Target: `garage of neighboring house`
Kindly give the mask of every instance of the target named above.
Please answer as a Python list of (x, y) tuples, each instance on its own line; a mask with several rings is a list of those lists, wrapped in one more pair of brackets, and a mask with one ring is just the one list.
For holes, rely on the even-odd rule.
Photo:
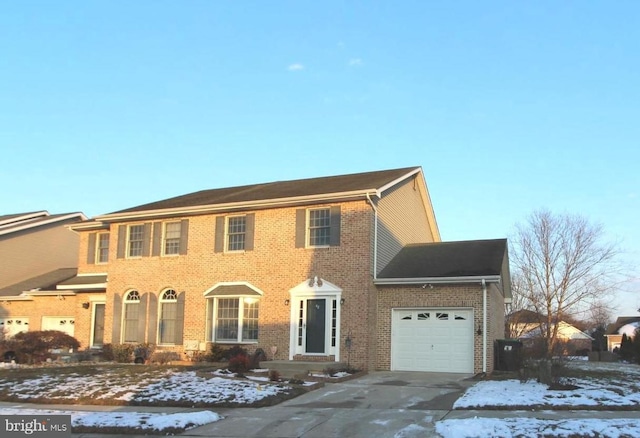
[(391, 369), (401, 371), (450, 372), (469, 373), (474, 373), (474, 335), (473, 309), (425, 308), (419, 309), (393, 309), (392, 314), (391, 345)]
[(504, 339), (504, 306), (511, 298), (506, 239), (415, 244), (405, 246), (380, 272), (374, 282), (377, 287), (377, 321), (378, 327), (377, 368), (399, 371), (466, 373), (490, 372), (493, 368), (493, 351), (495, 339)]

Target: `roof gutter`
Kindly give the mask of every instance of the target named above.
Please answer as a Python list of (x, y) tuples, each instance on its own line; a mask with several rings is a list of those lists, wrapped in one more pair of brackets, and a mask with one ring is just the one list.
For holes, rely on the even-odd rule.
[(213, 213), (233, 210), (281, 207), (304, 204), (312, 202), (360, 199), (368, 197), (369, 194), (378, 194), (378, 189), (368, 189), (355, 191), (284, 198), (279, 198), (268, 200), (236, 202), (219, 204), (214, 204), (186, 207), (150, 210), (144, 210), (132, 212), (113, 213), (97, 216), (93, 219), (100, 220), (115, 221), (151, 217), (158, 217), (175, 216), (179, 214), (191, 215), (196, 214)]
[(440, 284), (463, 283), (500, 283), (500, 275), (491, 275), (489, 276), (464, 276), (442, 277), (431, 277), (409, 278), (380, 278), (374, 279), (374, 283), (378, 285), (404, 285), (427, 284)]

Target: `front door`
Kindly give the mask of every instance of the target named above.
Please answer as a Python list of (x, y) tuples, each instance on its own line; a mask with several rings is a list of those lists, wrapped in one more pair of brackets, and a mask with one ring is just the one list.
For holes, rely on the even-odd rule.
[(104, 330), (105, 308), (105, 303), (96, 303), (94, 306), (94, 316), (92, 336), (92, 347), (99, 347), (103, 346), (104, 338)]
[(307, 299), (306, 324), (306, 353), (310, 353), (321, 354), (325, 353), (326, 321), (326, 299)]

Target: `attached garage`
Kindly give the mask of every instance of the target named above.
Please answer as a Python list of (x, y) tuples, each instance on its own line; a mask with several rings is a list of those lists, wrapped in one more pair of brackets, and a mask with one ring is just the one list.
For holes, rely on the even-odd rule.
[(455, 373), (474, 373), (474, 340), (473, 309), (437, 308), (419, 308), (417, 309), (392, 309), (391, 352), (391, 369), (401, 371), (448, 372)]

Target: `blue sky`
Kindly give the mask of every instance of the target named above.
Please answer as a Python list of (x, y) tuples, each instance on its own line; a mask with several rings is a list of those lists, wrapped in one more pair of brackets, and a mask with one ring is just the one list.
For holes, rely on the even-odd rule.
[[(546, 208), (556, 213), (580, 214), (604, 226), (608, 239), (620, 241), (630, 266), (640, 265), (640, 144), (640, 35), (638, 2), (401, 1), (397, 2), (289, 1), (33, 1), (5, 2), (0, 19), (0, 214), (47, 209), (52, 213), (79, 211), (92, 216), (202, 189), (411, 166), (423, 166), (443, 240), (456, 240), (506, 237), (535, 209)], [(617, 295), (618, 313), (635, 315), (640, 303), (640, 283), (638, 279)]]

